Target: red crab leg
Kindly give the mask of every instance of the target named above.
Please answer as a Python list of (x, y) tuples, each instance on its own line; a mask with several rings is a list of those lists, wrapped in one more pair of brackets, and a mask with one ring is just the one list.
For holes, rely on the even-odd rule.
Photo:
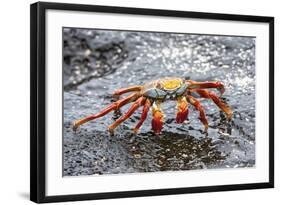
[(140, 91), (142, 88), (142, 86), (131, 86), (133, 87), (124, 88), (117, 90), (112, 94), (114, 95), (118, 95), (116, 96), (129, 92), (136, 91)]
[(188, 101), (199, 111), (199, 118), (201, 122), (202, 122), (205, 127), (205, 131), (207, 131), (208, 127), (208, 121), (207, 121), (204, 109), (199, 101), (195, 98), (191, 96), (187, 96)]
[(214, 82), (209, 81), (205, 82), (198, 82), (190, 80), (187, 80), (188, 84), (189, 83), (191, 84), (188, 86), (190, 89), (205, 88), (215, 88), (220, 91), (221, 95), (225, 92), (224, 86), (221, 82), (217, 81), (212, 81)]
[(107, 107), (98, 113), (93, 115), (88, 116), (79, 120), (75, 121), (73, 125), (73, 129), (74, 131), (81, 125), (89, 121), (93, 120), (97, 118), (99, 118), (105, 115), (113, 110), (115, 110), (134, 100), (140, 95), (137, 93), (133, 93), (135, 94), (132, 94), (111, 104)]
[(163, 127), (163, 114), (160, 107), (160, 102), (156, 102), (158, 103), (153, 104), (152, 111), (153, 116), (152, 123), (152, 128), (154, 131), (154, 133), (158, 135), (161, 131)]
[(186, 97), (182, 97), (178, 99), (178, 103), (177, 106), (178, 111), (176, 117), (176, 122), (178, 123), (182, 123), (187, 119), (188, 113), (188, 103), (186, 99)]
[(118, 119), (111, 125), (110, 125), (108, 129), (109, 129), (110, 133), (112, 134), (114, 133), (114, 129), (120, 124), (131, 116), (135, 111), (136, 110), (145, 102), (145, 98), (143, 97), (141, 97), (136, 100), (125, 114), (125, 115)]
[(141, 126), (142, 126), (143, 123), (147, 117), (147, 114), (150, 108), (151, 104), (150, 100), (148, 98), (145, 102), (142, 113), (140, 121), (138, 123), (134, 129), (134, 133), (136, 134)]
[(228, 119), (231, 119), (233, 113), (232, 112), (232, 111), (229, 106), (228, 106), (219, 99), (214, 92), (209, 91), (201, 89), (193, 89), (195, 90), (191, 90), (191, 92), (195, 91), (196, 92), (202, 97), (204, 98), (211, 99), (220, 109), (226, 113)]

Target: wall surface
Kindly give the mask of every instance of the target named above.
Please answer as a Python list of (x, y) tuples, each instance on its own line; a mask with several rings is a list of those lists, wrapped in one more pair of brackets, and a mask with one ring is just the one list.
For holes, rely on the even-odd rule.
[[(2, 1), (0, 9), (1, 22), (0, 43), (0, 54), (1, 58), (0, 69), (0, 84), (1, 92), (0, 121), (1, 127), (0, 162), (1, 166), (0, 173), (0, 204), (32, 204), (29, 200), (29, 4), (35, 1), (10, 0), (12, 1)], [(224, 13), (275, 16), (275, 51), (276, 55), (275, 68), (275, 87), (277, 91), (275, 97), (275, 105), (281, 104), (281, 97), (277, 89), (281, 86), (280, 76), (281, 77), (279, 54), (281, 48), (280, 41), (281, 25), (280, 21), (281, 17), (280, 8), (278, 1), (240, 0), (231, 1), (217, 0), (208, 1), (198, 0), (194, 1), (182, 0), (165, 1), (157, 0), (141, 0), (137, 1), (121, 0), (116, 1), (112, 0), (96, 0), (94, 1), (86, 0), (82, 3), (89, 4), (152, 8), (181, 10)], [(280, 108), (276, 106), (275, 111), (276, 120), (275, 141), (276, 189), (211, 193), (168, 196), (102, 200), (94, 202), (73, 202), (67, 204), (135, 204), (217, 204), (226, 204), (230, 205), (235, 204), (265, 204), (269, 202), (276, 204), (280, 200), (281, 182), (280, 172), (281, 168), (280, 159), (281, 153), (280, 145), (281, 145), (279, 125), (281, 121), (278, 117), (281, 113)], [(61, 1), (62, 2), (81, 3), (81, 1)]]

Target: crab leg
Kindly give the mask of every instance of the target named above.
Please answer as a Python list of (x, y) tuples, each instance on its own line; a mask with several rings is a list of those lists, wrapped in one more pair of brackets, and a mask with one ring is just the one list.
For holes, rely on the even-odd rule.
[(231, 119), (233, 113), (232, 112), (232, 111), (229, 106), (228, 106), (219, 99), (214, 92), (209, 91), (201, 89), (195, 89), (190, 91), (194, 91), (198, 93), (201, 97), (205, 98), (210, 99), (226, 114), (228, 119)]
[(118, 119), (111, 125), (110, 125), (108, 129), (109, 129), (110, 133), (112, 134), (114, 133), (114, 129), (120, 124), (131, 116), (135, 111), (136, 110), (145, 102), (145, 98), (143, 97), (141, 97), (136, 100), (125, 114), (125, 115)]
[(182, 97), (178, 99), (177, 107), (178, 111), (176, 117), (176, 122), (178, 123), (182, 123), (187, 119), (188, 113), (188, 103), (186, 99), (186, 97)]
[(208, 121), (207, 121), (204, 109), (201, 104), (197, 99), (193, 97), (188, 95), (187, 98), (191, 105), (192, 104), (199, 112), (199, 118), (201, 122), (202, 122), (205, 127), (205, 131), (207, 131), (208, 127)]
[(191, 84), (187, 87), (191, 89), (204, 88), (215, 88), (220, 92), (221, 96), (225, 91), (224, 85), (220, 82), (218, 81), (214, 81), (210, 82), (212, 81), (202, 82), (198, 82), (190, 80), (185, 81)]
[(153, 118), (152, 121), (152, 128), (157, 136), (161, 131), (161, 130), (163, 127), (163, 114), (160, 107), (160, 102), (156, 102), (158, 103), (154, 103), (152, 109)]
[(115, 110), (136, 99), (139, 95), (138, 93), (135, 93), (128, 96), (113, 103), (104, 109), (100, 112), (96, 114), (88, 116), (79, 120), (75, 121), (73, 125), (73, 129), (74, 131), (81, 125), (89, 121), (93, 120), (97, 118), (99, 118), (105, 115), (113, 110)]
[(141, 126), (142, 126), (143, 123), (147, 117), (147, 114), (150, 108), (151, 104), (150, 100), (148, 98), (145, 102), (142, 113), (140, 121), (138, 123), (134, 129), (134, 133), (136, 134)]
[(136, 91), (140, 91), (142, 88), (142, 86), (131, 86), (133, 87), (124, 88), (117, 90), (112, 94), (116, 96), (129, 92)]

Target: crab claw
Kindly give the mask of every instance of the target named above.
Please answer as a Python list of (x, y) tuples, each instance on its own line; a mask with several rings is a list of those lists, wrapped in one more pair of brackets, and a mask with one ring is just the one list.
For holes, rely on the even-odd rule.
[(163, 127), (163, 114), (159, 106), (159, 105), (160, 104), (156, 105), (154, 103), (152, 111), (153, 116), (152, 123), (152, 129), (153, 129), (155, 134), (159, 135)]
[(176, 122), (178, 123), (182, 123), (187, 119), (188, 113), (188, 105), (187, 101), (185, 97), (183, 97), (179, 99), (178, 102), (177, 108), (178, 110), (176, 117)]

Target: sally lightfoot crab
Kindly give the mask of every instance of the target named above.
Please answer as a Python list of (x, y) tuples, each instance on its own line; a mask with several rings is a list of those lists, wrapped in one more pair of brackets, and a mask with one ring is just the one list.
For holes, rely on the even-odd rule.
[(160, 107), (161, 103), (168, 100), (172, 100), (177, 101), (177, 106), (176, 123), (182, 123), (188, 118), (188, 105), (193, 105), (199, 113), (199, 118), (207, 132), (208, 126), (208, 122), (206, 116), (205, 111), (200, 102), (195, 96), (198, 96), (202, 98), (210, 99), (225, 113), (228, 119), (231, 119), (232, 115), (232, 111), (229, 106), (222, 102), (218, 96), (214, 92), (206, 89), (214, 88), (218, 90), (222, 96), (224, 92), (224, 85), (220, 82), (198, 82), (190, 80), (186, 80), (179, 78), (164, 78), (155, 80), (139, 86), (134, 86), (126, 88), (120, 89), (114, 92), (114, 96), (119, 96), (125, 93), (131, 93), (131, 94), (111, 104), (107, 107), (96, 114), (88, 116), (74, 122), (73, 129), (76, 130), (81, 125), (87, 122), (103, 116), (112, 111), (116, 111), (126, 104), (133, 102), (133, 103), (127, 112), (123, 116), (118, 119), (108, 128), (111, 133), (113, 133), (115, 128), (132, 115), (141, 105), (143, 109), (140, 120), (134, 128), (134, 132), (137, 133), (145, 120), (150, 109), (152, 106), (152, 128), (156, 135), (160, 133), (163, 127), (163, 113)]

